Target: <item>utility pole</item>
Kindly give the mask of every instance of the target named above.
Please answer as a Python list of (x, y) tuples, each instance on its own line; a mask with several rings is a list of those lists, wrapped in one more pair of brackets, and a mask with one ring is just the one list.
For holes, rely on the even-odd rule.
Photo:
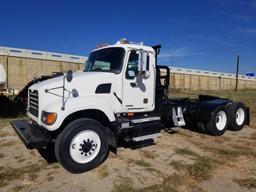
[(6, 64), (6, 87), (8, 91), (9, 87), (9, 55), (7, 51), (6, 52), (5, 54), (6, 58), (6, 62), (5, 60)]
[(237, 62), (236, 71), (236, 80), (235, 91), (237, 91), (238, 87), (238, 81), (239, 67), (240, 61), (240, 57), (238, 54), (237, 58)]

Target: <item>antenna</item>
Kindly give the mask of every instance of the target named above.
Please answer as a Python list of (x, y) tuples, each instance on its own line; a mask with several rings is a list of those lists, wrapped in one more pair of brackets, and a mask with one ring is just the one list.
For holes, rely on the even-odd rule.
[[(66, 41), (61, 42), (63, 43), (63, 51), (65, 55), (66, 56), (67, 56), (66, 45)], [(71, 70), (71, 63), (69, 62), (68, 61), (69, 65), (69, 70)]]

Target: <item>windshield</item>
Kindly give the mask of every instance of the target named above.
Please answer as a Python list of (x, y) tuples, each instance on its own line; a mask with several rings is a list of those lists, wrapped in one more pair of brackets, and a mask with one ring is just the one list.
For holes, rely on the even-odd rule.
[(123, 48), (105, 48), (107, 49), (102, 49), (91, 53), (86, 63), (85, 70), (83, 71), (99, 71), (108, 72), (119, 73), (121, 72), (124, 55), (124, 51), (125, 52)]

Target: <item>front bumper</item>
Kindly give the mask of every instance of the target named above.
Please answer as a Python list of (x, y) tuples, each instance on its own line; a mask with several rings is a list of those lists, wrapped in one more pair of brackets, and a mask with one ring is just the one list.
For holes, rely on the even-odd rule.
[(20, 138), (28, 149), (39, 149), (47, 146), (49, 143), (51, 139), (51, 136), (44, 130), (39, 126), (35, 124), (28, 120), (15, 120), (10, 123)]

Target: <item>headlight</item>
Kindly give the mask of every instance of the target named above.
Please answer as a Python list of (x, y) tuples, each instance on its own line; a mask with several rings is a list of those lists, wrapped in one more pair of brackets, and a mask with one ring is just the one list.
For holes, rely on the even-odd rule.
[(47, 125), (51, 125), (55, 123), (57, 118), (57, 114), (52, 112), (47, 112), (43, 111), (42, 114), (42, 122)]

